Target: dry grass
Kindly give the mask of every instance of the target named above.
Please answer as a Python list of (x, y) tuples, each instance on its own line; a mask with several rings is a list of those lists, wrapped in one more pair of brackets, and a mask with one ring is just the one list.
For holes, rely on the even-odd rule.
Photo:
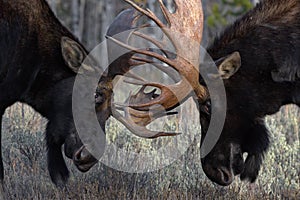
[[(190, 147), (182, 157), (168, 167), (149, 173), (135, 174), (120, 172), (99, 164), (86, 174), (79, 173), (72, 165), (70, 160), (67, 161), (72, 172), (69, 183), (66, 188), (56, 188), (51, 182), (47, 171), (44, 135), (45, 120), (41, 119), (36, 113), (26, 106), (18, 104), (8, 110), (4, 118), (3, 139), (3, 151), (5, 166), (5, 185), (8, 196), (12, 199), (300, 199), (299, 171), (300, 167), (299, 141), (300, 115), (299, 109), (294, 106), (285, 107), (276, 115), (266, 119), (272, 138), (272, 145), (269, 152), (266, 156), (265, 162), (257, 182), (253, 184), (243, 183), (237, 179), (230, 187), (221, 187), (214, 184), (206, 178), (201, 168), (200, 159), (199, 144), (197, 140)], [(121, 130), (120, 126), (111, 121), (109, 125), (108, 135), (109, 141), (122, 145), (126, 148), (137, 149), (132, 144), (139, 144), (138, 148), (146, 149), (150, 145), (164, 145), (162, 140), (142, 142)], [(199, 126), (190, 126), (187, 131), (199, 132)], [(169, 125), (171, 129), (178, 128), (176, 124), (171, 121)]]

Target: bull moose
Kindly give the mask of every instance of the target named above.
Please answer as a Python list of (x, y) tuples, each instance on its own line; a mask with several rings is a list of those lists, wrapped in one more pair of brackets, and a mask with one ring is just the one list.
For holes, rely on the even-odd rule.
[[(223, 130), (217, 143), (211, 152), (201, 160), (204, 172), (212, 181), (225, 186), (231, 184), (235, 175), (240, 175), (241, 180), (255, 181), (259, 173), (260, 167), (263, 161), (264, 154), (267, 150), (269, 145), (269, 140), (268, 131), (264, 122), (264, 116), (277, 113), (281, 106), (288, 104), (294, 104), (300, 106), (300, 0), (288, 0), (284, 1), (276, 0), (263, 0), (257, 6), (235, 22), (230, 26), (218, 37), (214, 41), (208, 49), (208, 53), (213, 59), (219, 69), (221, 75), (228, 72), (223, 78), (227, 96), (227, 109), (226, 118)], [(210, 121), (211, 112), (210, 111), (212, 107), (210, 99), (200, 103), (200, 116), (202, 132), (202, 142), (206, 134)], [(243, 155), (247, 151), (247, 157), (244, 162)]]
[[(240, 175), (241, 180), (248, 180), (253, 183), (257, 178), (264, 155), (269, 145), (268, 131), (264, 123), (264, 116), (277, 113), (281, 106), (288, 104), (300, 105), (300, 0), (287, 0), (283, 2), (279, 0), (262, 0), (258, 5), (231, 25), (218, 37), (214, 41), (207, 51), (215, 63), (212, 67), (218, 66), (218, 74), (213, 74), (212, 79), (223, 78), (227, 99), (226, 117), (224, 126), (219, 139), (217, 143), (207, 156), (201, 159), (203, 169), (208, 178), (221, 185), (226, 186), (232, 183), (235, 175)], [(201, 148), (210, 124), (212, 108), (218, 109), (216, 105), (212, 105), (210, 95), (203, 78), (205, 74), (201, 74), (202, 79), (193, 67), (193, 62), (199, 54), (199, 47), (190, 45), (187, 40), (176, 38), (178, 31), (194, 41), (201, 41), (202, 27), (198, 25), (198, 31), (189, 25), (201, 23), (204, 21), (184, 21), (184, 17), (179, 19), (179, 15), (190, 16), (184, 12), (195, 13), (199, 12), (198, 19), (203, 17), (202, 9), (196, 7), (201, 4), (201, 0), (190, 3), (185, 1), (176, 1), (177, 7), (176, 12), (171, 14), (159, 0), (163, 13), (168, 25), (163, 24), (151, 11), (142, 8), (130, 1), (126, 0), (140, 12), (155, 22), (166, 34), (175, 48), (176, 55), (170, 55), (164, 50), (165, 44), (139, 32), (135, 34), (145, 38), (158, 48), (162, 53), (153, 52), (148, 49), (137, 49), (120, 41), (114, 41), (118, 44), (138, 54), (153, 57), (176, 70), (182, 79), (174, 85), (165, 85), (157, 83), (148, 83), (140, 80), (135, 82), (144, 86), (136, 95), (132, 95), (133, 100), (126, 105), (136, 111), (149, 112), (151, 106), (159, 104), (167, 110), (172, 110), (191, 95), (190, 89), (194, 90), (195, 99), (199, 106), (201, 129)], [(160, 88), (162, 94), (146, 93), (144, 89), (147, 85)], [(135, 60), (153, 64), (153, 60), (150, 60), (136, 56)], [(172, 72), (166, 70), (167, 75), (173, 76)], [(244, 153), (248, 153), (246, 159), (242, 158)], [(132, 113), (128, 112), (133, 116), (139, 116)], [(192, 86), (187, 88), (186, 84)], [(185, 7), (181, 3), (189, 6)]]
[[(0, 0), (0, 45), (1, 49), (0, 56), (0, 122), (6, 108), (10, 106), (16, 102), (20, 102), (28, 104), (48, 120), (46, 131), (46, 140), (48, 151), (48, 168), (52, 181), (56, 184), (63, 184), (68, 180), (69, 173), (63, 157), (61, 149), (64, 143), (65, 155), (71, 159), (80, 171), (84, 172), (90, 169), (97, 161), (86, 149), (79, 138), (75, 128), (72, 112), (72, 94), (75, 77), (78, 70), (87, 54), (86, 50), (70, 32), (60, 23), (51, 10), (45, 0), (22, 0), (12, 1)], [(106, 108), (102, 106), (102, 109), (98, 109), (99, 121), (102, 127), (105, 126), (105, 122), (109, 115)], [(2, 157), (0, 154), (0, 177), (2, 183), (4, 176)]]
[[(95, 72), (96, 64), (93, 59), (87, 56), (88, 52), (69, 30), (62, 25), (53, 13), (45, 0), (24, 0), (12, 1), (0, 0), (0, 45), (1, 49), (0, 58), (0, 121), (2, 126), (2, 116), (7, 108), (17, 102), (27, 103), (48, 120), (46, 131), (46, 140), (48, 151), (48, 169), (52, 181), (57, 185), (64, 185), (69, 177), (69, 172), (64, 160), (61, 149), (63, 144), (66, 157), (71, 158), (78, 169), (83, 172), (87, 171), (98, 161), (87, 149), (80, 139), (77, 132), (72, 111), (72, 97), (75, 78), (79, 70), (90, 70)], [(141, 128), (139, 122), (146, 120), (149, 124), (152, 119), (147, 113), (132, 109), (131, 113), (143, 118), (133, 122), (119, 115), (116, 111), (115, 106), (112, 106), (111, 101), (113, 95), (112, 82), (115, 76), (125, 74), (131, 65), (137, 65), (138, 61), (132, 58), (134, 53), (130, 52), (110, 64), (107, 74), (101, 77), (95, 92), (95, 109), (100, 126), (105, 132), (105, 123), (111, 114), (138, 136), (146, 138), (174, 135), (170, 133), (151, 132)], [(125, 10), (115, 20), (109, 28), (107, 35), (111, 37), (116, 34), (131, 29), (139, 16), (132, 10)], [(2, 156), (0, 153), (0, 179), (3, 184), (4, 174)], [(194, 24), (202, 25), (202, 18), (192, 16), (189, 20)], [(198, 0), (190, 1), (180, 1), (180, 7), (198, 2)], [(87, 59), (92, 61), (90, 66), (81, 64)], [(198, 10), (201, 6), (201, 2), (194, 7)], [(128, 0), (123, 0), (129, 3), (133, 3)], [(113, 46), (109, 50), (114, 51)], [(160, 116), (165, 112), (159, 112)], [(152, 99), (151, 95), (146, 96)], [(196, 30), (199, 30), (197, 25)]]

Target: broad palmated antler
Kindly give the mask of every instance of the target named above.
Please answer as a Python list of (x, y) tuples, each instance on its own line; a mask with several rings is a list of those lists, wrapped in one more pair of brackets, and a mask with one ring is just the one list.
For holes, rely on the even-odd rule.
[[(121, 48), (126, 48), (129, 52), (116, 61), (110, 67), (110, 76), (121, 75), (125, 75), (125, 73), (132, 78), (137, 79), (136, 83), (144, 86), (136, 95), (130, 95), (122, 109), (118, 108), (124, 111), (125, 115), (124, 117), (117, 111), (117, 106), (113, 105), (112, 112), (114, 116), (135, 134), (141, 137), (152, 138), (163, 136), (177, 135), (175, 133), (153, 132), (144, 127), (159, 117), (175, 113), (168, 113), (164, 110), (171, 110), (187, 99), (191, 94), (194, 91), (199, 100), (206, 99), (208, 94), (205, 88), (199, 84), (199, 77), (200, 43), (202, 38), (203, 20), (203, 16), (201, 0), (175, 0), (176, 6), (176, 12), (170, 13), (161, 0), (158, 0), (163, 14), (168, 24), (164, 24), (151, 10), (142, 8), (130, 0), (123, 0), (133, 6), (137, 11), (153, 20), (169, 39), (175, 49), (174, 53), (164, 49), (166, 47), (166, 43), (157, 40), (137, 30), (128, 33), (128, 38), (124, 38), (112, 37), (114, 32), (114, 26), (109, 29), (107, 38)], [(176, 70), (181, 78), (178, 82), (172, 85), (164, 85), (160, 83), (149, 83), (139, 76), (128, 73), (131, 67), (141, 65), (148, 63), (157, 67), (172, 77), (174, 74), (160, 63), (154, 62), (155, 58), (164, 64)], [(132, 34), (148, 41), (158, 48), (160, 52), (154, 50), (149, 48), (137, 48), (128, 44), (128, 39)], [(135, 22), (138, 18), (135, 12), (131, 11), (125, 11), (118, 16), (113, 24), (117, 25), (121, 23)], [(144, 92), (147, 86), (155, 87), (161, 90), (161, 94), (158, 95), (153, 92), (149, 93)]]

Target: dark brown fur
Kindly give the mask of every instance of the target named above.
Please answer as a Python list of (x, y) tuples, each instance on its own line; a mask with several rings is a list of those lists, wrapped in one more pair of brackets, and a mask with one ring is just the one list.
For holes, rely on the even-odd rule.
[[(209, 155), (202, 159), (202, 164), (205, 172), (210, 179), (222, 185), (229, 185), (233, 180), (233, 176), (240, 174), (242, 180), (247, 179), (252, 182), (257, 178), (264, 155), (269, 145), (269, 138), (267, 129), (264, 123), (263, 118), (267, 115), (276, 113), (282, 105), (291, 104), (295, 104), (300, 106), (300, 0), (264, 0), (223, 32), (208, 49), (209, 54), (215, 61), (236, 51), (240, 53), (241, 59), (241, 67), (238, 72), (229, 79), (224, 80), (227, 96), (227, 114), (225, 124), (219, 140), (214, 148)], [(204, 139), (210, 120), (210, 114), (203, 112), (209, 105), (208, 101), (200, 106), (202, 131), (202, 136)], [(244, 162), (242, 155), (245, 152), (249, 153), (247, 158)]]
[[(61, 150), (62, 145), (65, 144), (65, 153), (68, 157), (72, 158), (77, 150), (83, 145), (78, 137), (73, 120), (72, 109), (72, 93), (74, 81), (76, 73), (71, 70), (62, 54), (62, 46), (61, 44), (63, 36), (71, 39), (82, 55), (88, 53), (77, 40), (58, 20), (54, 15), (45, 0), (0, 0), (0, 45), (1, 49), (0, 54), (0, 118), (1, 120), (6, 108), (19, 101), (28, 104), (38, 112), (48, 119), (46, 134), (46, 138), (48, 150), (48, 167), (52, 181), (57, 184), (65, 183), (69, 175)], [(100, 116), (101, 126), (104, 127), (107, 114), (101, 115), (102, 109), (96, 110)], [(0, 157), (0, 180), (4, 179), (2, 157)], [(84, 160), (84, 164), (89, 163), (92, 165), (97, 161), (86, 154), (89, 160)], [(75, 164), (81, 165), (77, 157)], [(107, 107), (103, 107), (104, 112), (107, 111)]]

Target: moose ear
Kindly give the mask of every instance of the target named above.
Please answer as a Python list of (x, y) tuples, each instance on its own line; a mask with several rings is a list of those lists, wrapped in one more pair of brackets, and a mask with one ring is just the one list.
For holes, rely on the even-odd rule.
[(82, 46), (75, 41), (67, 37), (62, 37), (61, 41), (61, 45), (62, 55), (66, 63), (70, 69), (76, 73), (78, 73), (78, 71), (81, 65), (86, 57), (86, 52)]
[(230, 55), (222, 58), (216, 61), (216, 64), (218, 68), (219, 72), (219, 76), (223, 79), (228, 79), (238, 71), (238, 70), (241, 66), (241, 58), (239, 52), (235, 52)]

